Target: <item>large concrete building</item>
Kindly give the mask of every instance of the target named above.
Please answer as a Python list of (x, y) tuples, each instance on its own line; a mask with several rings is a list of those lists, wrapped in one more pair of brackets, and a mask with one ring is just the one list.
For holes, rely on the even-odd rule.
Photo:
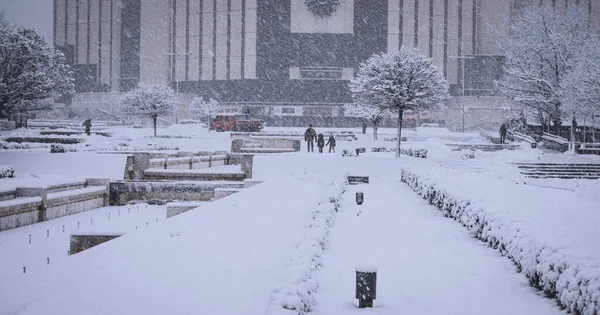
[(270, 115), (335, 116), (340, 114), (340, 105), (352, 101), (347, 84), (354, 74), (359, 64), (375, 53), (395, 51), (401, 46), (416, 47), (442, 69), (451, 86), (451, 94), (472, 96), (466, 103), (485, 102), (499, 106), (505, 103), (494, 97), (493, 81), (501, 72), (502, 57), (496, 45), (496, 32), (507, 34), (509, 21), (526, 5), (579, 6), (586, 8), (596, 25), (600, 24), (600, 1), (596, 0), (54, 0), (54, 45), (64, 52), (75, 68), (77, 91), (75, 102), (93, 104), (102, 107), (116, 93), (127, 91), (139, 84), (167, 84), (178, 90), (180, 97), (198, 95), (215, 98), (223, 103), (253, 108), (257, 114)]

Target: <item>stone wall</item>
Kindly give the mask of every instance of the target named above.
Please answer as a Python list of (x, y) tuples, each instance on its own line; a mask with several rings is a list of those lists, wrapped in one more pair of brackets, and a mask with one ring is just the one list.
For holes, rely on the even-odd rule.
[(131, 201), (153, 200), (204, 201), (210, 201), (214, 196), (214, 192), (215, 188), (244, 188), (244, 182), (234, 183), (229, 183), (217, 182), (213, 183), (201, 182), (176, 182), (154, 181), (116, 181), (110, 183), (110, 205), (124, 205)]
[(0, 199), (0, 231), (6, 230), (45, 221), (64, 216), (74, 214), (108, 205), (109, 187), (109, 179), (88, 179), (84, 181), (50, 186), (42, 188), (28, 187), (18, 187), (12, 191), (2, 192), (2, 199)]

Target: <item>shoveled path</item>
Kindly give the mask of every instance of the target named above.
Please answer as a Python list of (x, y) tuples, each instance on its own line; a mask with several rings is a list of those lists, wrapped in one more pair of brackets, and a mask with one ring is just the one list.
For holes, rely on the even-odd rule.
[[(545, 298), (529, 286), (525, 277), (517, 273), (510, 261), (474, 238), (458, 223), (443, 216), (402, 183), (384, 179), (371, 177), (371, 184), (349, 186), (335, 224), (330, 235), (327, 253), (324, 257), (324, 265), (318, 275), (319, 286), (318, 301), (313, 311), (315, 315), (337, 315), (361, 312), (355, 297), (355, 266), (360, 265), (372, 265), (378, 268), (377, 298), (369, 314), (424, 314), (497, 315), (514, 314), (541, 315), (564, 314), (555, 305), (554, 301)], [(365, 201), (362, 206), (355, 205), (355, 191), (364, 191)]]

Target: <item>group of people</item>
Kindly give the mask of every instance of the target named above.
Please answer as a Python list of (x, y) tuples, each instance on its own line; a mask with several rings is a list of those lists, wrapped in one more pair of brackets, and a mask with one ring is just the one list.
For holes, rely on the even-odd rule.
[(315, 139), (320, 153), (323, 153), (323, 149), (326, 145), (329, 146), (329, 153), (335, 152), (336, 141), (332, 133), (326, 144), (322, 133), (317, 134), (313, 128), (311, 124), (304, 133), (304, 138), (307, 143), (307, 148), (308, 152), (314, 152), (314, 145)]

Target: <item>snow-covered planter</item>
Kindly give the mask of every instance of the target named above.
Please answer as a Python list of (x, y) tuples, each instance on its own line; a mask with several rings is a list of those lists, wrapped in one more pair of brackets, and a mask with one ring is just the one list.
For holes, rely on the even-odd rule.
[(281, 286), (274, 291), (271, 296), (270, 306), (267, 313), (271, 315), (282, 315), (305, 314), (310, 311), (315, 304), (315, 295), (318, 288), (316, 273), (322, 264), (322, 259), (330, 230), (334, 223), (337, 211), (340, 206), (340, 201), (347, 185), (347, 174), (336, 176), (329, 190), (312, 214), (312, 219), (307, 228), (305, 237), (294, 251), (287, 267), (285, 277)]
[(125, 143), (107, 143), (108, 144), (80, 145), (74, 145), (70, 146), (66, 145), (53, 144), (51, 147), (51, 153), (79, 152), (88, 152), (111, 151), (170, 151), (180, 149), (176, 146), (163, 145), (157, 144), (149, 144), (146, 146), (130, 146)]
[(401, 148), (400, 151), (401, 154), (407, 155), (419, 158), (426, 158), (427, 156), (428, 150), (426, 149), (405, 149)]
[(0, 179), (3, 178), (10, 178), (14, 177), (14, 173), (15, 171), (13, 167), (9, 165), (0, 165)]
[(568, 255), (565, 250), (552, 248), (550, 244), (541, 244), (510, 221), (488, 212), (471, 200), (450, 194), (444, 189), (425, 176), (419, 175), (414, 171), (404, 168), (401, 173), (401, 181), (405, 183), (414, 191), (442, 212), (444, 216), (449, 217), (457, 221), (465, 227), (476, 237), (498, 251), (504, 256), (510, 259), (516, 266), (518, 271), (522, 273), (528, 278), (531, 285), (544, 293), (546, 297), (556, 299), (559, 305), (566, 310), (575, 314), (595, 315), (600, 314), (600, 265), (595, 261), (588, 259), (579, 259)]

